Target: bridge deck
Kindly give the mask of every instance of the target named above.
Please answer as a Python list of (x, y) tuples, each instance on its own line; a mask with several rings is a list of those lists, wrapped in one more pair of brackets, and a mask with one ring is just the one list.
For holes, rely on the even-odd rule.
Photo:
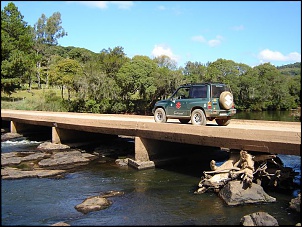
[(34, 111), (6, 110), (2, 108), (1, 113), (2, 120), (11, 121), (27, 124), (37, 125), (82, 131), (100, 133), (132, 136), (150, 139), (207, 146), (222, 147), (233, 149), (264, 152), (276, 154), (285, 154), (300, 155), (301, 137), (301, 122), (286, 122), (266, 121), (242, 120), (232, 119), (231, 123), (227, 126), (219, 126), (213, 121), (208, 121), (207, 126), (194, 126), (190, 124), (181, 124), (176, 120), (168, 120), (168, 123), (163, 124), (155, 123), (152, 116), (102, 114), (58, 112)]

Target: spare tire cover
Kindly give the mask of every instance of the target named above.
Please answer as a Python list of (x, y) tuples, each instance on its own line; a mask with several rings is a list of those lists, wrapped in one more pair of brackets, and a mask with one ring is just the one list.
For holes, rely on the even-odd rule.
[(231, 108), (233, 105), (233, 96), (229, 91), (225, 91), (220, 94), (220, 96), (219, 101), (222, 108), (227, 110), (231, 109)]

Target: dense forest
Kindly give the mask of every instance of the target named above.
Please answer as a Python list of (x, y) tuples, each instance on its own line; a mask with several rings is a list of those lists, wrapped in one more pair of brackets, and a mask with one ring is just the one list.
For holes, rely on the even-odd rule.
[(62, 38), (68, 34), (62, 26), (61, 15), (58, 11), (48, 18), (43, 13), (33, 27), (29, 26), (16, 6), (12, 2), (8, 4), (1, 12), (1, 93), (9, 95), (23, 89), (61, 89), (60, 97), (55, 98), (54, 94), (48, 95), (47, 102), (59, 102), (60, 110), (75, 112), (149, 114), (155, 102), (160, 99), (168, 97), (181, 84), (188, 83), (213, 81), (227, 83), (233, 92), (235, 104), (238, 110), (286, 110), (300, 107), (301, 75), (301, 62), (277, 67), (267, 63), (253, 67), (225, 59), (218, 59), (213, 62), (202, 63), (198, 62), (187, 62), (184, 67), (177, 67), (176, 63), (167, 56), (162, 56), (152, 59), (146, 56), (137, 55), (131, 58), (128, 57), (121, 46), (101, 50), (98, 54), (84, 48), (76, 47), (63, 47), (58, 45), (58, 39)]

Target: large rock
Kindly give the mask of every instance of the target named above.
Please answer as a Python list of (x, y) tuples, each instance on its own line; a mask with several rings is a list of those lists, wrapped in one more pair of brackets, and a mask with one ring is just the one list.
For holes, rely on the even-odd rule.
[(90, 212), (92, 211), (96, 211), (100, 210), (105, 209), (111, 205), (112, 203), (112, 202), (105, 198), (100, 196), (94, 196), (86, 199), (80, 204), (75, 206), (75, 208), (76, 210), (85, 214)]
[(290, 204), (289, 208), (296, 211), (296, 212), (300, 212), (301, 198), (301, 193), (299, 193), (297, 197), (292, 199), (290, 202)]
[(16, 138), (22, 137), (24, 135), (17, 133), (12, 133), (8, 132), (10, 133), (6, 133), (2, 135), (1, 136), (1, 142)]
[(272, 216), (265, 212), (258, 212), (247, 215), (246, 215), (240, 220), (240, 224), (244, 226), (279, 226), (279, 225), (276, 219)]
[(274, 198), (265, 193), (263, 189), (260, 185), (252, 183), (251, 187), (246, 188), (242, 182), (237, 180), (235, 181), (231, 181), (222, 188), (219, 192), (219, 196), (229, 205), (237, 205), (244, 204), (268, 202), (276, 202), (276, 198)]

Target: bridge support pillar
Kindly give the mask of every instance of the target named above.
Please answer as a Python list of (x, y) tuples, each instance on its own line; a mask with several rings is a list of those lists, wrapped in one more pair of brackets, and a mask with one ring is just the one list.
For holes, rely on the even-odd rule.
[(72, 142), (76, 140), (78, 142), (88, 141), (92, 139), (93, 139), (92, 134), (87, 133), (89, 132), (76, 131), (78, 130), (65, 129), (56, 127), (52, 127), (52, 143), (59, 144), (68, 142)]
[(144, 138), (139, 137), (135, 137), (135, 160), (129, 159), (128, 162), (129, 165), (136, 168), (140, 170), (143, 169), (154, 168), (155, 166), (154, 162), (149, 160), (149, 152), (152, 152), (153, 147), (154, 148), (151, 143), (151, 140)]
[(10, 132), (12, 133), (16, 133), (27, 132), (35, 128), (35, 126), (27, 124), (25, 124), (17, 122), (11, 121), (10, 124)]
[(52, 143), (58, 144), (65, 143), (74, 143), (75, 140), (77, 144), (78, 143), (84, 143), (88, 142), (95, 141), (101, 142), (110, 140), (118, 138), (117, 137), (117, 135), (114, 135), (97, 133), (82, 131), (75, 130), (62, 128), (54, 127), (53, 125), (52, 130)]

